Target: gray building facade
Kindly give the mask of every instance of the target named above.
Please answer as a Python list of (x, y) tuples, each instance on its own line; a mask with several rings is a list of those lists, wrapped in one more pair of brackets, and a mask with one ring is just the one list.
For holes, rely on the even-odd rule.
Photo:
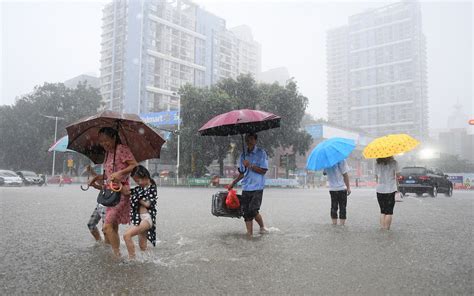
[[(244, 40), (226, 28), (224, 20), (204, 10), (191, 1), (179, 0), (170, 1), (156, 0), (114, 0), (103, 9), (103, 23), (100, 84), (105, 107), (114, 111), (139, 114), (141, 113), (177, 110), (179, 102), (178, 91), (182, 85), (189, 84), (200, 87), (210, 85), (225, 77), (234, 77), (242, 73), (258, 74), (260, 61), (251, 59), (239, 54), (239, 45), (244, 42), (254, 45), (253, 50), (260, 50), (259, 44), (252, 40)], [(253, 67), (239, 68), (240, 64), (249, 64)], [(252, 52), (251, 56), (259, 56), (259, 52)]]
[(353, 126), (363, 129), (373, 136), (380, 136), (392, 133), (406, 133), (421, 140), (428, 137), (428, 115), (426, 59), (426, 43), (421, 26), (421, 13), (419, 3), (412, 1), (389, 5), (349, 17), (348, 25), (328, 32), (327, 39), (328, 91), (328, 116), (330, 121), (347, 126)]

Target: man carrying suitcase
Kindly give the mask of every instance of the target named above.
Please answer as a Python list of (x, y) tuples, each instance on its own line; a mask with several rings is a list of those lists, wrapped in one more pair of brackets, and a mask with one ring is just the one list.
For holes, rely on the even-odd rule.
[(268, 159), (267, 154), (263, 149), (256, 146), (257, 140), (257, 134), (247, 134), (245, 137), (245, 141), (247, 145), (246, 153), (241, 155), (239, 163), (239, 176), (229, 185), (229, 189), (233, 188), (241, 179), (243, 188), (241, 200), (241, 205), (246, 226), (248, 238), (251, 238), (253, 234), (253, 219), (257, 222), (260, 227), (260, 233), (263, 234), (268, 232), (264, 226), (264, 223), (261, 215), (259, 212), (262, 200), (265, 181), (265, 175), (268, 169)]

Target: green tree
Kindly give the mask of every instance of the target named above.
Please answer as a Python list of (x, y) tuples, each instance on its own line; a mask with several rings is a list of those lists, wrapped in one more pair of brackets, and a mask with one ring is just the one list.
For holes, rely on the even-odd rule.
[[(82, 117), (96, 113), (100, 105), (101, 97), (98, 90), (85, 84), (80, 84), (74, 89), (67, 88), (61, 83), (46, 83), (41, 86), (36, 86), (33, 92), (20, 98), (13, 106), (0, 106), (0, 167), (16, 170), (27, 169), (45, 173), (51, 171), (52, 154), (47, 151), (54, 141), (54, 133), (55, 121), (47, 118), (42, 115), (55, 116), (65, 118), (58, 121), (58, 139), (66, 134), (65, 127)], [(60, 172), (65, 155), (61, 153), (56, 153), (56, 170)], [(75, 155), (76, 161), (81, 156)]]
[(455, 173), (465, 173), (474, 171), (474, 163), (464, 159), (461, 159), (458, 155), (442, 154), (441, 153), (440, 158), (435, 159), (425, 160), (425, 165), (429, 167), (438, 168), (444, 172)]
[[(187, 85), (180, 90), (181, 96), (182, 119), (181, 130), (181, 143), (180, 172), (186, 175), (201, 175), (206, 172), (206, 168), (212, 161), (217, 160), (220, 168), (220, 174), (223, 175), (224, 160), (230, 152), (236, 160), (242, 149), (241, 136), (217, 137), (199, 136), (198, 129), (214, 116), (237, 109), (256, 109), (278, 114), (282, 119), (280, 128), (259, 133), (259, 145), (265, 149), (270, 156), (274, 156), (274, 150), (279, 147), (292, 148), (295, 153), (304, 154), (311, 144), (311, 136), (300, 129), (300, 124), (308, 103), (308, 99), (299, 93), (295, 82), (291, 80), (283, 87), (276, 84), (259, 84), (249, 75), (242, 75), (234, 79), (224, 79), (211, 88), (198, 88)], [(169, 141), (166, 151), (163, 155), (176, 155), (176, 134)]]

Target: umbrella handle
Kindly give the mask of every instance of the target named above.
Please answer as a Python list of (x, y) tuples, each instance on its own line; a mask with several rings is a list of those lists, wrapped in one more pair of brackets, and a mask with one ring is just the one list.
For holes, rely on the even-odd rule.
[[(243, 134), (241, 134), (242, 146), (243, 156), (244, 161), (246, 157), (245, 149), (244, 138)], [(239, 173), (244, 174), (246, 173), (247, 169), (245, 166), (243, 171), (240, 170), (240, 166), (238, 169)]]
[(86, 191), (90, 188), (89, 184), (89, 180), (90, 176), (91, 166), (89, 165), (87, 166), (86, 166), (84, 171), (82, 172), (87, 172), (90, 174), (87, 177), (87, 183), (85, 187), (84, 184), (81, 184), (80, 187), (82, 191)]
[(120, 192), (122, 189), (123, 186), (120, 182), (119, 185), (118, 189), (114, 188), (113, 184), (114, 186), (114, 183), (113, 182), (109, 182), (109, 186), (112, 191), (115, 192)]

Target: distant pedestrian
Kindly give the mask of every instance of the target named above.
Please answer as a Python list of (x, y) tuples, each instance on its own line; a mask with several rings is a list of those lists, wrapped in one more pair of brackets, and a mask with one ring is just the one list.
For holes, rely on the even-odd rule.
[(268, 160), (267, 153), (261, 148), (256, 146), (257, 142), (257, 134), (246, 134), (245, 139), (247, 145), (246, 152), (241, 154), (240, 161), (239, 175), (228, 187), (229, 189), (233, 188), (241, 179), (243, 188), (241, 200), (241, 205), (246, 226), (247, 234), (250, 239), (253, 235), (253, 219), (257, 222), (260, 227), (260, 233), (263, 234), (269, 232), (264, 226), (263, 218), (259, 212), (262, 201), (265, 182), (265, 175), (268, 169)]
[(331, 198), (331, 209), (330, 213), (333, 225), (337, 225), (337, 221), (339, 217), (340, 225), (345, 225), (346, 218), (346, 214), (347, 198), (351, 193), (349, 177), (348, 172), (349, 172), (349, 168), (346, 161), (343, 160), (329, 168), (324, 169), (323, 173), (327, 175), (327, 179), (329, 184), (329, 191)]
[(40, 176), (42, 180), (42, 186), (47, 186), (47, 181), (46, 176), (45, 174), (41, 174)]
[(398, 162), (392, 157), (388, 157), (386, 158), (377, 158), (375, 168), (375, 176), (377, 184), (376, 190), (377, 198), (380, 208), (380, 224), (382, 229), (389, 230), (391, 226), (392, 219), (395, 202), (395, 195), (398, 190), (398, 183), (397, 179), (399, 172)]

